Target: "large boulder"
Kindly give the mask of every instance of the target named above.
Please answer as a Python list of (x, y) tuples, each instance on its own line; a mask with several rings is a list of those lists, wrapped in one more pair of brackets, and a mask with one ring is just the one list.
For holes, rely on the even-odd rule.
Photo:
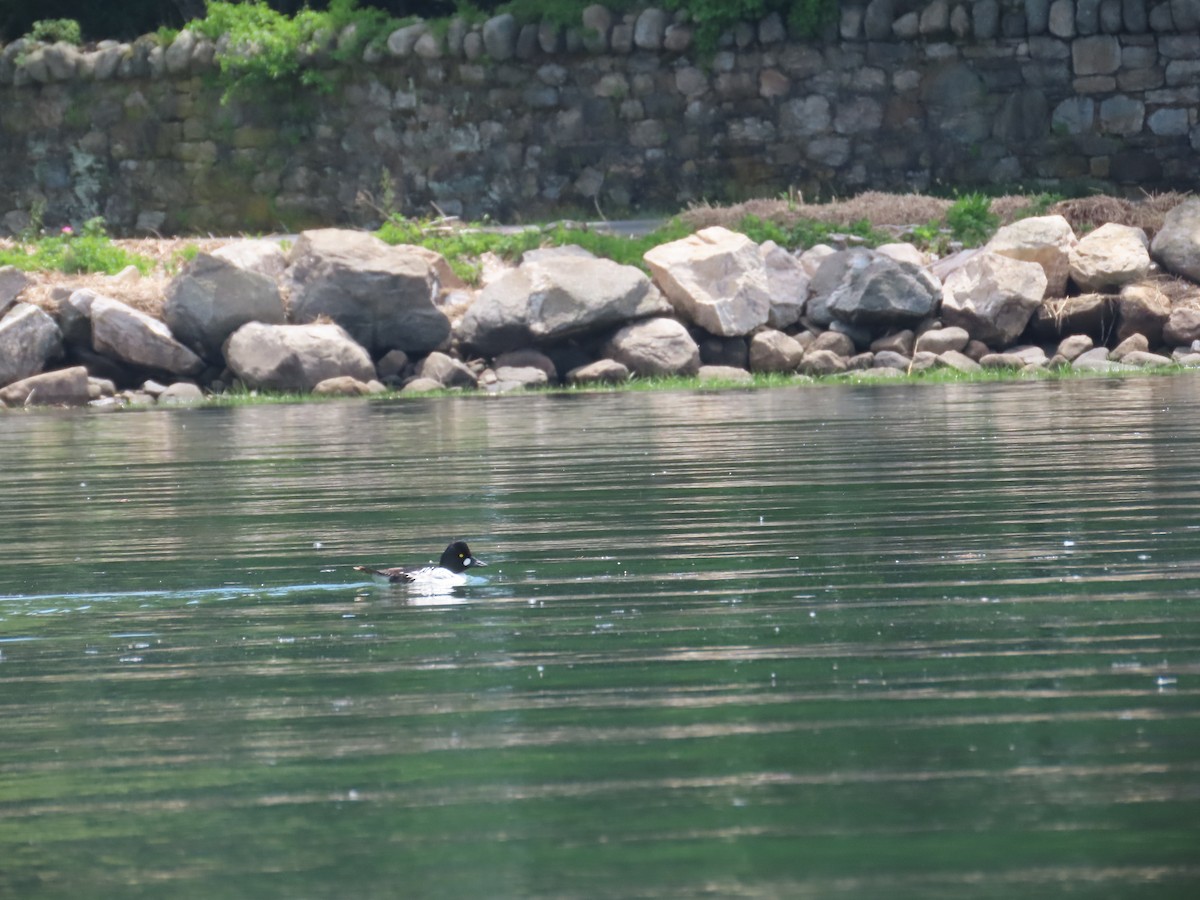
[(618, 330), (608, 342), (603, 355), (626, 366), (632, 373), (644, 376), (693, 375), (698, 372), (700, 365), (699, 348), (685, 327), (677, 321), (669, 318), (656, 318), (629, 324)]
[(122, 363), (140, 368), (177, 375), (195, 375), (205, 368), (203, 360), (175, 338), (165, 323), (122, 302), (103, 295), (93, 295), (90, 304), (93, 349), (98, 353)]
[(1151, 249), (1153, 256), (1168, 271), (1200, 283), (1200, 198), (1190, 198), (1170, 210), (1166, 215), (1162, 226), (1152, 242)]
[(24, 272), (12, 266), (0, 266), (0, 316), (3, 316), (29, 283), (29, 278)]
[(984, 252), (975, 255), (948, 275), (942, 291), (941, 317), (946, 324), (964, 328), (971, 338), (998, 347), (1008, 346), (1019, 336), (1042, 301), (1047, 287), (1047, 279), (1043, 268), (1035, 262), (1021, 260), (990, 252)]
[[(941, 286), (932, 275), (911, 263), (900, 261), (883, 254), (868, 252), (852, 256), (840, 283), (828, 297), (827, 308), (833, 320), (871, 330), (880, 330), (913, 325), (934, 313), (941, 293)], [(823, 274), (824, 264), (818, 274)]]
[(285, 321), (284, 303), (277, 282), (285, 267), (284, 254), (277, 243), (265, 240), (251, 240), (228, 245), (209, 254), (200, 253), (167, 287), (163, 317), (175, 336), (203, 356), (214, 360), (230, 334), (249, 321), (278, 324)]
[(88, 371), (83, 365), (37, 374), (12, 383), (0, 389), (0, 402), (11, 406), (32, 405), (86, 405), (90, 399)]
[(1030, 324), (1033, 333), (1039, 340), (1054, 341), (1073, 335), (1088, 335), (1097, 345), (1106, 342), (1115, 324), (1116, 312), (1115, 307), (1116, 299), (1113, 295), (1093, 293), (1071, 297), (1050, 299), (1043, 302), (1036, 310)]
[(784, 329), (800, 321), (809, 290), (810, 277), (798, 258), (772, 241), (765, 241), (760, 248), (765, 268), (770, 305), (766, 324), (772, 329)]
[(701, 230), (686, 238), (655, 247), (645, 253), (644, 258), (656, 282), (680, 316), (713, 334), (721, 336), (744, 335), (767, 323), (771, 308), (766, 267), (760, 247), (744, 235), (715, 226)]
[(17, 303), (0, 321), (0, 387), (43, 371), (48, 362), (62, 354), (62, 343), (60, 331), (52, 318), (39, 307), (26, 303)]
[(365, 232), (339, 229), (320, 229), (303, 232), (292, 248), (287, 276), (290, 286), (290, 313), (292, 321), (303, 325), (325, 316), (342, 326), (355, 341), (378, 355), (397, 348), (411, 354), (427, 353), (441, 345), (450, 334), (450, 321), (434, 303), (440, 289), (435, 269), (425, 252), (416, 248), (392, 246)]
[(549, 344), (592, 333), (633, 320), (670, 313), (670, 306), (641, 270), (582, 252), (562, 254), (528, 255), (521, 266), (487, 285), (459, 323), (457, 333), (462, 343), (486, 355), (496, 355), (534, 343)]
[(1070, 278), (1083, 291), (1102, 291), (1112, 288), (1117, 288), (1145, 277), (1150, 267), (1149, 240), (1141, 228), (1113, 223), (1109, 223), (1084, 236), (1068, 253)]
[(1019, 260), (1035, 262), (1042, 266), (1047, 278), (1046, 297), (1064, 297), (1070, 270), (1070, 251), (1077, 243), (1077, 239), (1068, 221), (1060, 215), (1026, 218), (1000, 228), (985, 246), (986, 250)]
[(748, 359), (750, 372), (795, 372), (804, 358), (805, 348), (799, 341), (783, 332), (768, 328), (758, 332), (750, 339)]
[(1118, 317), (1117, 340), (1122, 341), (1136, 334), (1146, 336), (1149, 346), (1158, 346), (1162, 341), (1163, 328), (1171, 314), (1172, 304), (1169, 296), (1151, 280), (1124, 285), (1116, 302)]
[[(804, 313), (811, 323), (822, 328), (827, 328), (833, 323), (834, 317), (829, 305), (834, 293), (843, 283), (852, 269), (866, 267), (872, 259), (872, 252), (864, 248), (855, 248), (850, 250), (834, 251), (820, 255), (815, 263), (809, 286), (809, 297), (806, 303)], [(807, 253), (802, 258), (802, 262), (808, 257)]]
[(1200, 309), (1183, 307), (1173, 309), (1163, 328), (1163, 342), (1169, 346), (1189, 346), (1194, 342), (1200, 339)]
[(284, 391), (304, 392), (313, 390), (322, 380), (347, 375), (366, 384), (376, 377), (369, 353), (339, 325), (332, 323), (297, 325), (277, 325), (248, 322), (231, 335), (223, 349), (227, 365), (247, 387)]

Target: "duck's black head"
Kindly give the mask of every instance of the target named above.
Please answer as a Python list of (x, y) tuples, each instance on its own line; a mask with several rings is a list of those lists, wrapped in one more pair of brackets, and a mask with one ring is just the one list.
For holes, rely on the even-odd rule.
[(467, 544), (462, 541), (455, 541), (446, 548), (441, 557), (439, 565), (452, 572), (460, 573), (470, 568), (486, 566), (484, 562), (473, 556)]

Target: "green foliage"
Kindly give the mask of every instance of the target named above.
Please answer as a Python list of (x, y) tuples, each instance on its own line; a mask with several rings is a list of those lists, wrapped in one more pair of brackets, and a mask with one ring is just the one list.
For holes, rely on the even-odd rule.
[(808, 248), (821, 243), (830, 243), (834, 235), (851, 235), (860, 238), (865, 246), (874, 247), (892, 240), (891, 236), (875, 229), (864, 219), (844, 227), (808, 219), (801, 219), (788, 225), (783, 225), (754, 216), (746, 216), (734, 226), (734, 230), (741, 232), (758, 244), (770, 240), (787, 249)]
[[(510, 0), (496, 8), (495, 13), (507, 12), (523, 23), (536, 23), (545, 21), (565, 27), (580, 26), (582, 11), (595, 0)], [(637, 0), (609, 0), (604, 5), (613, 13), (621, 13), (645, 5)], [(474, 4), (464, 3), (459, 7), (474, 8)]]
[(675, 219), (653, 232), (642, 236), (628, 237), (590, 228), (559, 223), (543, 228), (530, 228), (515, 232), (486, 231), (478, 228), (451, 228), (442, 223), (409, 219), (393, 215), (376, 234), (388, 244), (410, 244), (425, 247), (441, 253), (458, 276), (469, 283), (477, 283), (480, 275), (478, 258), (488, 251), (508, 260), (516, 260), (526, 251), (543, 247), (579, 246), (597, 256), (645, 269), (643, 254), (652, 247), (686, 236), (691, 231)]
[(228, 44), (217, 57), (226, 88), (224, 100), (239, 92), (252, 92), (265, 86), (291, 87), (296, 84), (331, 91), (333, 83), (329, 75), (304, 61), (305, 56), (325, 51), (332, 61), (347, 65), (357, 64), (366, 45), (381, 43), (401, 23), (380, 9), (358, 9), (357, 0), (331, 0), (327, 11), (320, 12), (305, 8), (292, 17), (269, 8), (264, 0), (248, 0), (242, 3), (209, 0), (205, 18), (193, 21), (187, 26), (215, 42), (227, 34)]
[(132, 254), (113, 244), (106, 234), (104, 218), (96, 217), (87, 221), (77, 235), (68, 225), (57, 235), (24, 240), (13, 249), (0, 249), (0, 265), (10, 265), (26, 271), (60, 271), (66, 273), (93, 273), (116, 274), (132, 264), (144, 275), (153, 269), (153, 262), (147, 258)]
[(41, 20), (34, 22), (29, 33), (29, 37), (34, 40), (46, 43), (62, 42), (74, 45), (82, 44), (82, 33), (80, 24), (72, 19), (62, 18)]
[(757, 22), (772, 13), (782, 14), (793, 35), (802, 38), (815, 36), (824, 26), (835, 18), (838, 8), (838, 0), (663, 0), (664, 8), (672, 10), (687, 10), (697, 27), (696, 37), (697, 45), (701, 50), (710, 51), (715, 49), (722, 33), (741, 22)]
[(966, 246), (978, 246), (986, 242), (996, 230), (1000, 221), (998, 216), (991, 212), (991, 199), (982, 193), (971, 193), (959, 197), (947, 211), (944, 218), (946, 224), (954, 238), (960, 241)]

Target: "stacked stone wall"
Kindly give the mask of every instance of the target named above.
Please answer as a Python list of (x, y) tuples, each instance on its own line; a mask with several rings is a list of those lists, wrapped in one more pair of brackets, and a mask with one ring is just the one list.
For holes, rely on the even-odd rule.
[(868, 190), (943, 191), (987, 186), (1066, 191), (1085, 186), (1115, 194), (1198, 187), (1200, 168), (1200, 4), (1192, 0), (877, 0), (842, 4), (839, 19), (818, 40), (795, 40), (777, 16), (733, 28), (713, 53), (700, 51), (688, 22), (655, 8), (622, 17), (592, 6), (578, 29), (518, 24), (505, 15), (480, 25), (408, 26), (350, 68), (326, 69), (330, 91), (280, 85), (224, 99), (213, 45), (187, 31), (165, 48), (151, 38), (81, 50), (16, 42), (0, 49), (0, 231), (17, 232), (34, 220), (53, 226), (101, 215), (120, 232), (295, 230), (316, 224), (371, 224), (392, 209), (416, 215), (442, 213), (504, 220), (672, 212), (689, 203), (801, 192), (808, 198)]

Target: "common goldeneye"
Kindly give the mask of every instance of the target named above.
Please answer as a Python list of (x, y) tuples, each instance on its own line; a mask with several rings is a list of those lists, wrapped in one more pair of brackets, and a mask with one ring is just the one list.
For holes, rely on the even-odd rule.
[(445, 590), (468, 583), (468, 578), (464, 573), (469, 569), (486, 566), (484, 562), (473, 555), (465, 541), (455, 541), (448, 545), (442, 554), (438, 565), (419, 568), (396, 567), (381, 569), (377, 569), (365, 566), (354, 566), (356, 571), (366, 572), (385, 578), (392, 584), (409, 584), (424, 590), (438, 591)]

